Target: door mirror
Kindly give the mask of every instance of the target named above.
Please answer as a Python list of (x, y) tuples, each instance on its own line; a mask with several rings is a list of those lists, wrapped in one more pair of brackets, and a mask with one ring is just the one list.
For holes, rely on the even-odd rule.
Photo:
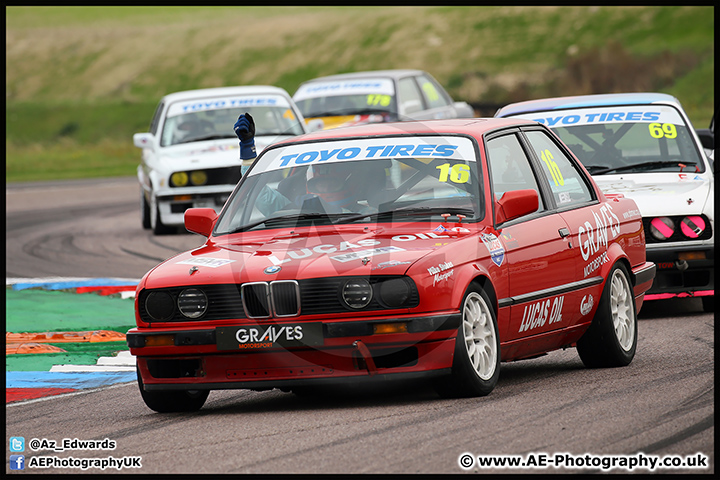
[(307, 130), (308, 132), (312, 132), (319, 131), (324, 129), (324, 121), (320, 118), (316, 118), (308, 121), (307, 122)]
[(709, 129), (697, 129), (696, 132), (697, 133), (702, 145), (704, 149), (714, 150), (714, 136), (713, 132)]
[(184, 223), (187, 230), (192, 233), (196, 233), (206, 237), (210, 236), (218, 215), (213, 208), (190, 208), (185, 211), (184, 216)]
[(460, 102), (454, 102), (453, 104), (454, 108), (457, 113), (459, 118), (471, 118), (476, 117), (476, 115), (473, 107), (466, 102), (462, 101)]
[(139, 148), (146, 149), (150, 149), (154, 147), (154, 141), (155, 143), (154, 135), (150, 133), (135, 133), (133, 136), (133, 141), (135, 146)]
[(539, 199), (537, 191), (530, 189), (524, 189), (505, 192), (501, 199), (497, 201), (495, 207), (496, 219), (497, 225), (509, 221), (537, 211), (539, 204)]

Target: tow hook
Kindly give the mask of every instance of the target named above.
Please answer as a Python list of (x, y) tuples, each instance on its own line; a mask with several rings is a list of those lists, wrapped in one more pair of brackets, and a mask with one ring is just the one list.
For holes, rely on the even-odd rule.
[(676, 260), (675, 263), (676, 268), (681, 271), (687, 270), (689, 266), (686, 260)]
[(362, 357), (366, 365), (367, 370), (370, 376), (376, 375), (377, 371), (374, 361), (366, 345), (362, 341), (358, 340), (353, 343), (353, 347), (356, 348)]

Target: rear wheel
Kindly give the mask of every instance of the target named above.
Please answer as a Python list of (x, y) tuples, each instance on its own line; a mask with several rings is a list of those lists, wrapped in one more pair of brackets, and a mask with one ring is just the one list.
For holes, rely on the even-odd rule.
[(633, 292), (626, 267), (622, 263), (618, 263), (613, 266), (603, 291), (598, 309), (589, 328), (577, 343), (578, 353), (585, 366), (590, 368), (601, 367), (616, 367), (628, 365), (634, 357), (637, 344), (637, 320)]
[(488, 395), (494, 388), (498, 381), (500, 366), (500, 344), (496, 317), (490, 301), (486, 293), (476, 285), (471, 285), (465, 295), (463, 302), (461, 324), (458, 329), (451, 375), (440, 379), (435, 383), (435, 388), (439, 395), (446, 397), (475, 397)]
[(138, 368), (137, 373), (137, 377), (139, 389), (144, 402), (151, 409), (160, 413), (197, 411), (203, 406), (210, 392), (209, 390), (177, 390), (150, 392), (144, 390), (142, 379)]

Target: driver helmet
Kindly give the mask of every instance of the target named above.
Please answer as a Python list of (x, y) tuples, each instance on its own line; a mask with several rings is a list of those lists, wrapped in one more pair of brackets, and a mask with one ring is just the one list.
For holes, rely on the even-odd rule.
[(317, 164), (312, 166), (310, 177), (307, 182), (307, 193), (317, 195), (326, 202), (334, 206), (341, 208), (347, 208), (356, 202), (356, 197), (359, 187), (351, 179), (353, 171), (352, 165), (345, 163), (334, 163), (330, 164)]

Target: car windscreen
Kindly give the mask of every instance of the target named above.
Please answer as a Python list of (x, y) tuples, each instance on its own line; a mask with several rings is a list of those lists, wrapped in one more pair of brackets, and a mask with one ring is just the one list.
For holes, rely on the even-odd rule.
[(253, 117), (256, 128), (256, 136), (269, 135), (299, 135), (305, 133), (300, 120), (293, 111), (287, 99), (279, 95), (240, 95), (218, 98), (204, 98), (175, 102), (169, 105), (161, 136), (161, 146), (168, 146), (190, 142), (223, 138), (237, 138), (232, 127), (240, 114), (248, 113)]
[(293, 99), (305, 118), (380, 113), (397, 112), (395, 96), (395, 89), (392, 80), (385, 78), (366, 78), (355, 80), (309, 82), (300, 86)]
[(552, 128), (588, 170), (593, 175), (659, 172), (705, 172), (705, 167), (691, 133), (691, 128), (675, 108), (663, 105), (638, 105), (583, 108), (533, 113), (513, 116), (538, 121)]
[(462, 215), (466, 223), (479, 221), (484, 213), (475, 144), (468, 137), (452, 136), (402, 136), (348, 139), (297, 144), (268, 149), (261, 155), (228, 201), (216, 224), (215, 235), (262, 229), (331, 224), (406, 221), (437, 221), (439, 226), (446, 218), (444, 214)]

